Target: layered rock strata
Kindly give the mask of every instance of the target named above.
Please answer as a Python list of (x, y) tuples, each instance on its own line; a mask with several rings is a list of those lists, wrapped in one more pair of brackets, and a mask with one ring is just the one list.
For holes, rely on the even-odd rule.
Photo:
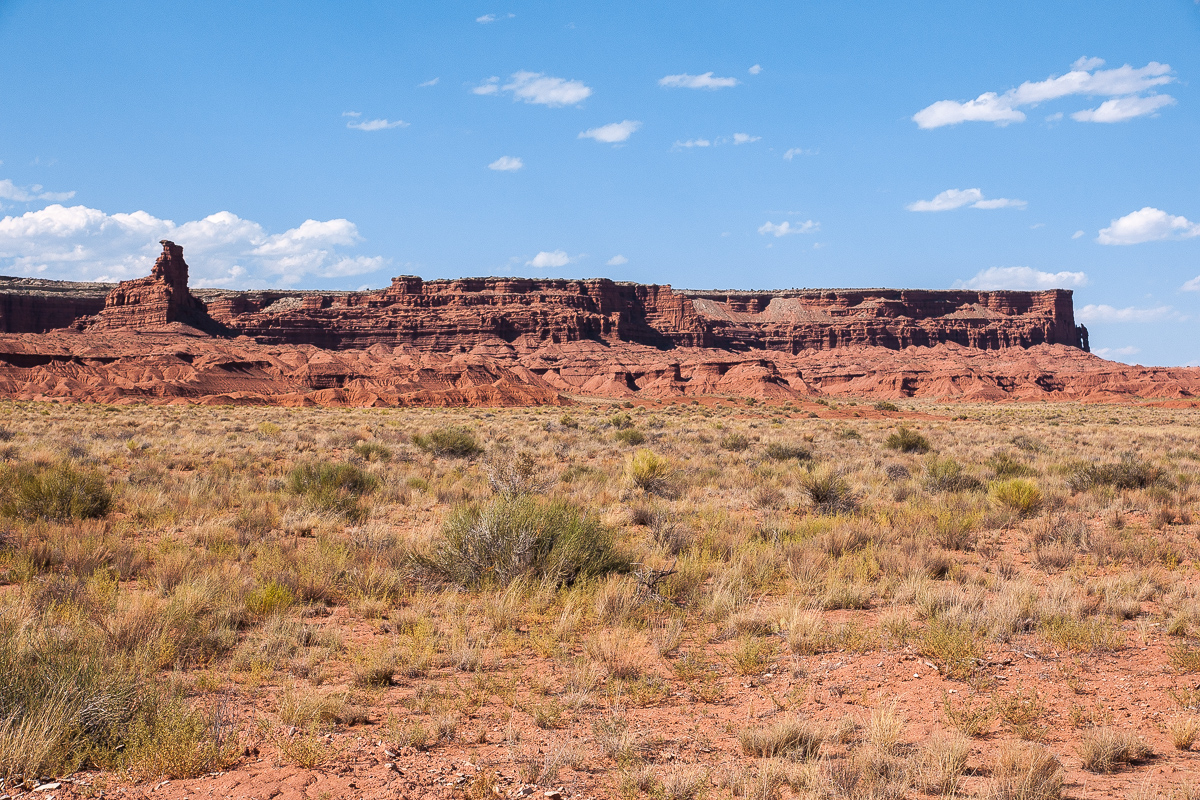
[(587, 341), (640, 344), (663, 350), (691, 347), (743, 352), (770, 351), (795, 354), (851, 346), (878, 346), (894, 349), (950, 343), (987, 350), (1055, 343), (1087, 349), (1086, 330), (1074, 324), (1071, 291), (1030, 292), (955, 290), (797, 290), (766, 292), (700, 292), (604, 280), (463, 279), (426, 282), (411, 276), (395, 278), (387, 289), (367, 292), (188, 291), (188, 268), (180, 247), (167, 240), (149, 276), (113, 286), (97, 310), (97, 283), (80, 290), (77, 297), (58, 282), (0, 282), (0, 331), (38, 332), (74, 324), (93, 330), (142, 329), (179, 321), (208, 331), (218, 324), (226, 335), (246, 335), (263, 344), (306, 344), (328, 349), (363, 349), (376, 344), (410, 346), (426, 352), (467, 352), (482, 345), (498, 348), (497, 355), (529, 354), (543, 345)]
[(202, 328), (211, 324), (203, 303), (190, 294), (188, 283), (188, 266), (184, 260), (182, 247), (163, 239), (163, 251), (154, 264), (149, 276), (120, 283), (107, 294), (104, 305), (96, 317), (86, 322), (86, 327), (96, 330), (111, 330), (152, 328), (175, 322), (180, 322)]
[(178, 246), (163, 241), (163, 252), (148, 277), (111, 286), (0, 279), (0, 382), (0, 395), (25, 399), (350, 405), (511, 405), (567, 403), (572, 395), (663, 400), (711, 395), (800, 400), (820, 394), (886, 398), (921, 397), (985, 401), (1049, 399), (1122, 400), (1147, 397), (1177, 400), (1200, 397), (1200, 370), (1129, 367), (1087, 354), (1087, 331), (1074, 323), (1070, 291), (1012, 292), (888, 290), (796, 290), (773, 292), (693, 292), (603, 280), (470, 279), (426, 282), (414, 277), (395, 278), (389, 288), (376, 292), (188, 291), (188, 267)]
[(1039, 292), (879, 290), (801, 290), (747, 293), (678, 291), (666, 286), (620, 283), (607, 280), (468, 279), (425, 282), (415, 277), (400, 277), (386, 290), (360, 293), (200, 292), (212, 317), (232, 330), (270, 344), (312, 344), (331, 349), (360, 348), (376, 344), (407, 345), (431, 352), (469, 350), (485, 342), (502, 341), (521, 354), (543, 345), (585, 341), (626, 342), (660, 348), (695, 347), (739, 351), (767, 350), (790, 353), (850, 346), (880, 346), (893, 349), (951, 343), (982, 349), (1058, 344), (1086, 348), (1086, 331), (1074, 324), (1071, 292), (1063, 289)]

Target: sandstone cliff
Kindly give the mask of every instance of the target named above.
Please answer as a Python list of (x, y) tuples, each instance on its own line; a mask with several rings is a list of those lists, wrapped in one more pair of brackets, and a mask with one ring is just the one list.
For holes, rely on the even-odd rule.
[(86, 399), (110, 402), (246, 402), (337, 405), (559, 404), (573, 395), (660, 400), (715, 395), (792, 401), (820, 395), (891, 398), (920, 397), (985, 401), (1014, 400), (1200, 399), (1200, 370), (1129, 367), (1089, 355), (1086, 329), (1075, 325), (1070, 291), (793, 290), (770, 292), (701, 292), (602, 280), (467, 279), (427, 282), (415, 277), (397, 277), (388, 288), (373, 292), (189, 291), (181, 247), (167, 242), (149, 277), (110, 286), (0, 278), (0, 379), (0, 395), (28, 399)]
[(645, 345), (661, 350), (694, 347), (742, 352), (772, 351), (792, 354), (851, 346), (878, 346), (893, 349), (949, 343), (986, 350), (1054, 343), (1087, 349), (1086, 330), (1074, 324), (1071, 291), (796, 290), (768, 292), (700, 292), (606, 280), (541, 280), (517, 278), (485, 278), (431, 281), (409, 276), (393, 279), (391, 287), (373, 292), (189, 291), (187, 265), (180, 247), (166, 240), (149, 277), (120, 283), (109, 291), (99, 309), (97, 283), (72, 293), (63, 282), (0, 280), (0, 329), (9, 332), (38, 332), (71, 325), (96, 330), (143, 329), (179, 322), (212, 332), (248, 336), (263, 344), (307, 344), (326, 349), (363, 349), (376, 344), (410, 346), (425, 352), (466, 352), (482, 347), (501, 355), (525, 355), (544, 345), (588, 341)]
[(209, 322), (203, 303), (190, 294), (188, 283), (188, 267), (183, 257), (183, 249), (171, 241), (162, 240), (163, 251), (155, 263), (149, 276), (120, 283), (108, 293), (103, 308), (94, 319), (86, 321), (86, 327), (97, 330), (113, 330), (150, 328), (178, 322), (204, 328)]
[(542, 345), (586, 341), (625, 342), (658, 348), (697, 347), (738, 351), (767, 350), (790, 353), (850, 346), (880, 346), (894, 349), (951, 342), (984, 350), (1057, 343), (1086, 349), (1086, 330), (1074, 324), (1071, 291), (1018, 292), (870, 290), (825, 290), (737, 293), (677, 291), (668, 286), (619, 283), (608, 280), (467, 279), (425, 282), (416, 277), (401, 277), (379, 292), (326, 294), (270, 292), (202, 294), (212, 317), (230, 329), (271, 344), (311, 344), (332, 349), (361, 348), (376, 344), (404, 344), (431, 352), (464, 351), (489, 343), (504, 342), (517, 353), (528, 353)]

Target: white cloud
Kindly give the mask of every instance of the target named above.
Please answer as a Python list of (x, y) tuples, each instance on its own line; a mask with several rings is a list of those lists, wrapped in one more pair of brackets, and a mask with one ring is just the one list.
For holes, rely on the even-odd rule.
[[(521, 100), (527, 103), (558, 107), (580, 103), (592, 94), (592, 89), (579, 81), (547, 76), (541, 73), (522, 71), (513, 74), (509, 83), (501, 87), (505, 91), (511, 91), (515, 100)], [(474, 91), (481, 94), (494, 92), (482, 92), (480, 87)]]
[(388, 119), (375, 119), (356, 122), (347, 122), (347, 128), (365, 131), (374, 131), (390, 129), (400, 127), (408, 127), (409, 123), (402, 120), (389, 121)]
[(993, 122), (1002, 126), (1014, 122), (1023, 122), (1026, 118), (1025, 114), (1014, 109), (994, 92), (985, 93), (974, 100), (959, 103), (955, 101), (947, 100), (938, 101), (913, 115), (912, 119), (923, 129), (929, 129), (971, 121)]
[(1084, 230), (1078, 230), (1072, 234), (1071, 239), (1078, 239), (1085, 235)]
[(1176, 100), (1168, 95), (1153, 94), (1148, 96), (1128, 96), (1107, 100), (1095, 109), (1079, 111), (1071, 114), (1072, 119), (1082, 122), (1113, 123), (1120, 122), (1146, 115), (1153, 114), (1163, 107), (1176, 104)]
[(60, 201), (71, 199), (75, 196), (75, 191), (63, 192), (51, 192), (43, 191), (44, 187), (37, 184), (27, 187), (16, 186), (10, 179), (2, 179), (0, 183), (0, 200), (9, 200), (17, 202), (31, 202), (39, 200)]
[(1200, 236), (1200, 223), (1194, 223), (1182, 216), (1173, 216), (1159, 209), (1151, 207), (1146, 207), (1111, 221), (1110, 226), (1100, 230), (1097, 240), (1100, 244), (1111, 245), (1125, 245), (1171, 239), (1182, 239)]
[(499, 93), (499, 78), (493, 75), (481, 84), (471, 89), (473, 93), (479, 95), (490, 95)]
[(790, 161), (797, 155), (814, 155), (817, 151), (812, 149), (796, 148), (789, 148), (784, 154), (782, 159)]
[(1077, 61), (1070, 72), (1041, 81), (1024, 83), (1003, 93), (987, 92), (973, 100), (962, 102), (943, 100), (934, 103), (913, 115), (913, 119), (923, 130), (970, 121), (993, 122), (1000, 125), (1024, 121), (1026, 116), (1019, 108), (1073, 95), (1119, 97), (1121, 101), (1111, 104), (1106, 102), (1092, 112), (1078, 112), (1072, 117), (1081, 121), (1115, 121), (1149, 113), (1175, 101), (1167, 95), (1152, 95), (1148, 97), (1128, 97), (1143, 94), (1151, 89), (1174, 81), (1169, 65), (1152, 62), (1141, 68), (1134, 68), (1127, 64), (1118, 68), (1102, 70), (1103, 60), (1085, 58)]
[(753, 75), (757, 75), (761, 73), (763, 69), (760, 64), (756, 64), (748, 69), (748, 72)]
[(981, 209), (995, 209), (1011, 207), (1023, 208), (1027, 205), (1026, 201), (1006, 198), (985, 199), (980, 189), (975, 188), (964, 190), (952, 189), (945, 190), (930, 200), (915, 201), (906, 206), (907, 210), (917, 212), (933, 212), (953, 210), (966, 206)]
[(362, 112), (356, 111), (346, 111), (341, 114), (341, 116), (346, 117), (350, 117), (357, 118), (362, 116)]
[(973, 203), (971, 207), (985, 210), (1005, 208), (1026, 208), (1027, 202), (1019, 199), (999, 198), (993, 199), (986, 199)]
[(513, 171), (520, 170), (524, 165), (522, 159), (518, 157), (503, 156), (488, 165), (488, 169), (496, 171)]
[(1140, 352), (1140, 348), (1133, 346), (1126, 346), (1117, 348), (1099, 348), (1092, 350), (1092, 353), (1102, 358), (1119, 357), (1125, 357), (1135, 355)]
[(640, 121), (624, 120), (616, 123), (612, 123), (589, 129), (578, 134), (579, 139), (590, 138), (603, 143), (619, 143), (628, 140), (632, 134), (640, 128), (642, 124)]
[(976, 188), (965, 190), (949, 189), (940, 193), (931, 200), (914, 202), (905, 207), (909, 210), (922, 212), (951, 210), (982, 201), (983, 197), (981, 190)]
[(179, 224), (155, 217), (143, 211), (110, 214), (83, 206), (65, 207), (56, 203), (43, 209), (0, 219), (0, 269), (9, 274), (71, 280), (123, 280), (147, 274), (160, 248), (157, 241), (166, 237), (184, 246), (194, 286), (219, 286), (242, 288), (293, 285), (307, 278), (335, 278), (374, 272), (387, 266), (385, 259), (344, 253), (362, 241), (354, 224), (346, 219), (310, 220), (282, 233), (271, 234), (257, 223), (223, 211), (198, 220)]
[(480, 16), (476, 18), (475, 22), (482, 24), (487, 24), (496, 21), (496, 14), (486, 14)]
[(1187, 281), (1180, 287), (1180, 291), (1200, 291), (1200, 276)]
[(434, 78), (419, 84), (418, 83), (418, 88), (422, 88), (431, 87), (436, 85), (440, 82), (440, 77), (434, 77)]
[(779, 224), (775, 224), (769, 221), (758, 228), (758, 234), (773, 234), (776, 238), (792, 234), (801, 234), (815, 232), (819, 230), (819, 223), (811, 220), (808, 220), (793, 226), (789, 221), (785, 221)]
[(618, 254), (609, 259), (605, 264), (609, 266), (620, 266), (628, 263), (629, 259), (622, 255)]
[(526, 262), (526, 265), (541, 269), (544, 268), (555, 268), (565, 266), (571, 262), (571, 259), (564, 250), (557, 250), (553, 251), (541, 251), (532, 259)]
[(762, 136), (756, 136), (745, 133), (735, 133), (729, 136), (719, 136), (712, 139), (698, 138), (674, 142), (673, 148), (685, 148), (719, 146), (729, 144), (740, 145), (755, 142), (761, 140)]
[(1165, 318), (1178, 316), (1171, 306), (1161, 306), (1150, 308), (1138, 308), (1134, 307), (1116, 308), (1110, 305), (1101, 305), (1090, 304), (1084, 306), (1075, 313), (1075, 318), (1080, 321), (1087, 322), (1150, 322), (1159, 321)]
[(1088, 285), (1088, 278), (1084, 272), (1071, 272), (1065, 271), (1053, 273), (1038, 270), (1028, 267), (993, 267), (981, 271), (967, 281), (957, 281), (952, 288), (961, 288), (983, 290), (1041, 290), (1061, 288), (1078, 288)]
[(740, 83), (737, 79), (730, 77), (715, 77), (711, 71), (700, 75), (680, 74), (666, 76), (658, 81), (659, 85), (668, 88), (680, 88), (713, 90), (734, 87)]
[(1101, 67), (1106, 63), (1104, 59), (1095, 57), (1089, 57), (1083, 56), (1071, 64), (1072, 70), (1090, 71)]

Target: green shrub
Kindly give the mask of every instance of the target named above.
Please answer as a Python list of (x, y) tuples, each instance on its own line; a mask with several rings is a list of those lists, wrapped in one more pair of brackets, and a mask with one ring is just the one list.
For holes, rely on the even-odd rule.
[(925, 465), (926, 474), (924, 484), (928, 490), (938, 492), (958, 492), (980, 490), (983, 486), (982, 481), (969, 473), (957, 461), (950, 457), (942, 458), (930, 456)]
[(275, 438), (279, 437), (282, 431), (279, 425), (276, 424), (269, 421), (265, 421), (258, 426), (258, 430), (261, 435), (268, 438)]
[(143, 703), (141, 676), (124, 660), (70, 636), (32, 638), (7, 627), (0, 632), (0, 776), (7, 781), (73, 773), (79, 768), (108, 760), (125, 744), (127, 727)]
[(1122, 648), (1126, 640), (1123, 632), (1110, 620), (1098, 617), (1083, 619), (1064, 616), (1055, 616), (1040, 622), (1039, 632), (1050, 643), (1063, 650), (1073, 653), (1090, 653), (1114, 651)]
[(900, 426), (885, 439), (884, 447), (906, 453), (926, 453), (931, 449), (929, 441), (924, 436), (905, 426)]
[(481, 450), (474, 435), (469, 429), (459, 426), (437, 428), (427, 434), (417, 434), (412, 437), (413, 444), (421, 449), (436, 455), (456, 457), (468, 457), (478, 454)]
[(796, 460), (807, 461), (813, 459), (813, 454), (810, 448), (800, 445), (777, 442), (772, 442), (767, 444), (765, 451), (766, 456), (773, 460)]
[(651, 493), (662, 493), (668, 489), (674, 470), (669, 460), (646, 449), (642, 449), (635, 452), (628, 461), (626, 471), (631, 482), (638, 488)]
[(359, 504), (359, 498), (375, 490), (379, 480), (355, 465), (347, 463), (335, 464), (308, 462), (294, 467), (288, 475), (288, 488), (292, 493), (305, 496), (313, 505), (324, 510), (335, 511), (355, 520), (363, 518), (366, 513)]
[(1165, 470), (1138, 458), (1135, 453), (1125, 453), (1118, 462), (1105, 464), (1093, 463), (1076, 464), (1068, 473), (1067, 480), (1073, 491), (1085, 491), (1097, 486), (1106, 485), (1119, 489), (1142, 489), (1165, 483), (1168, 479)]
[(1040, 489), (1034, 482), (1021, 478), (1013, 478), (994, 482), (990, 485), (988, 495), (990, 500), (998, 506), (1013, 510), (1024, 516), (1029, 516), (1035, 513), (1041, 507), (1043, 499)]
[(608, 421), (611, 426), (621, 430), (632, 427), (633, 423), (631, 415), (625, 412), (619, 412), (610, 417)]
[(993, 471), (997, 478), (1030, 477), (1036, 475), (1037, 471), (1008, 453), (998, 453), (986, 462)]
[(523, 496), (497, 497), (487, 504), (461, 506), (454, 511), (444, 525), (440, 536), (426, 555), (419, 557), (422, 565), (447, 580), (465, 586), (484, 585), (503, 585), (524, 574), (531, 574), (555, 584), (568, 584), (579, 578), (598, 575), (626, 567), (627, 563), (615, 552), (613, 534), (594, 517), (564, 501)]
[(60, 521), (103, 517), (110, 511), (113, 497), (102, 474), (95, 470), (78, 470), (64, 462), (52, 467), (23, 466), (0, 469), (0, 509), (5, 515), (30, 520), (49, 520)]
[(614, 435), (615, 441), (632, 446), (636, 446), (644, 443), (646, 438), (644, 434), (635, 428), (630, 427), (618, 430)]
[(266, 617), (281, 611), (291, 606), (295, 601), (295, 596), (290, 589), (275, 581), (271, 580), (257, 587), (245, 596), (245, 609), (251, 614), (258, 617)]
[(822, 514), (837, 514), (853, 512), (857, 506), (857, 502), (847, 481), (834, 470), (826, 468), (810, 470), (801, 476), (799, 480), (801, 490), (808, 498), (815, 513)]
[(128, 746), (121, 759), (125, 767), (135, 776), (143, 780), (196, 778), (224, 768), (236, 762), (239, 742), (232, 728), (217, 714), (211, 717), (191, 708), (179, 697), (171, 697), (150, 708), (136, 720), (130, 732)]
[(874, 404), (874, 409), (883, 412), (899, 412), (900, 408), (894, 403), (887, 401), (881, 401)]
[(922, 633), (919, 645), (919, 652), (937, 663), (942, 672), (949, 677), (957, 679), (966, 679), (976, 670), (977, 664), (983, 653), (983, 645), (976, 633), (965, 625), (940, 619), (932, 619)]
[(746, 450), (750, 445), (750, 440), (743, 434), (731, 431), (726, 433), (718, 443), (722, 449), (734, 452), (740, 452)]
[(364, 441), (358, 443), (352, 448), (353, 452), (368, 462), (385, 462), (390, 460), (392, 456), (392, 452), (388, 447), (376, 442), (368, 442)]

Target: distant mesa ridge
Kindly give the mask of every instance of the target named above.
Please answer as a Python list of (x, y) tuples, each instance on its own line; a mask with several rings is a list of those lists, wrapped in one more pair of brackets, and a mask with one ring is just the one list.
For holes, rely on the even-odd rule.
[(566, 405), (581, 397), (658, 401), (715, 396), (781, 403), (827, 397), (898, 399), (914, 397), (977, 402), (1048, 400), (1120, 401), (1151, 399), (1193, 406), (1200, 403), (1200, 369), (1135, 367), (1106, 361), (1088, 353), (1088, 331), (1075, 323), (1070, 290), (1020, 291), (857, 289), (757, 291), (693, 291), (599, 279), (477, 278), (429, 281), (402, 275), (381, 291), (352, 292), (192, 290), (181, 248), (166, 240), (150, 276), (113, 285), (0, 277), (0, 397), (30, 400), (372, 407)]
[(220, 337), (247, 336), (262, 344), (310, 345), (331, 350), (365, 349), (375, 345), (406, 345), (425, 352), (462, 353), (490, 343), (508, 343), (516, 356), (544, 345), (588, 341), (645, 345), (661, 350), (701, 348), (743, 353), (757, 350), (790, 353), (867, 345), (897, 349), (950, 343), (986, 351), (1055, 343), (1088, 350), (1087, 329), (1074, 323), (1071, 290), (1021, 291), (851, 289), (756, 291), (693, 291), (599, 279), (471, 278), (429, 281), (411, 275), (393, 278), (391, 286), (379, 291), (343, 292), (188, 290), (188, 269), (181, 247), (166, 240), (149, 276), (112, 285), (0, 278), (0, 332), (39, 333), (70, 326), (81, 330), (144, 330), (179, 322)]

